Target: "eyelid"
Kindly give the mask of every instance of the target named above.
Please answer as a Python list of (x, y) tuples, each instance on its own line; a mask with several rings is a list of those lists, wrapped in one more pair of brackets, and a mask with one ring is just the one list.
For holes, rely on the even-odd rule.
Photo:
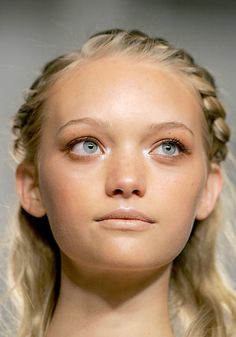
[[(102, 155), (100, 154), (95, 154), (81, 155), (77, 154), (72, 151), (73, 146), (83, 141), (91, 141), (96, 143), (104, 155), (105, 151), (103, 144), (95, 137), (86, 135), (86, 136), (77, 137), (68, 142), (64, 147), (63, 145), (62, 151), (66, 152), (72, 155), (74, 154), (75, 157), (87, 157), (91, 156), (92, 157), (98, 155)], [(178, 157), (182, 155), (191, 154), (191, 151), (188, 146), (185, 145), (182, 141), (177, 138), (173, 137), (169, 138), (164, 138), (160, 140), (153, 145), (151, 150), (149, 152), (152, 156), (152, 152), (159, 146), (160, 146), (165, 143), (172, 143), (178, 147), (180, 153), (174, 156), (169, 156), (170, 158), (173, 157)], [(164, 156), (163, 154), (163, 157), (168, 157), (168, 155)]]
[(187, 147), (183, 142), (176, 138), (172, 137), (173, 138), (167, 138), (159, 140), (153, 147), (151, 151), (151, 152), (155, 150), (155, 149), (163, 144), (167, 143), (171, 143), (175, 145), (179, 148), (180, 152), (180, 154), (178, 155), (185, 154), (189, 154), (190, 152), (190, 151)]
[[(91, 141), (97, 144), (103, 153), (104, 153), (104, 150), (103, 146), (100, 141), (96, 138), (92, 136), (81, 136), (83, 137), (79, 137), (72, 140), (67, 143), (64, 149), (65, 151), (73, 153), (72, 152), (72, 147), (79, 143), (88, 140), (86, 141)], [(80, 155), (75, 155), (78, 156)]]

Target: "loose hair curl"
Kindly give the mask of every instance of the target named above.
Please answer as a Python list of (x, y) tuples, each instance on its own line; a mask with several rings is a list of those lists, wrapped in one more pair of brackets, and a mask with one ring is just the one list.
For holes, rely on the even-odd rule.
[[(175, 48), (162, 38), (152, 38), (142, 32), (134, 30), (130, 31), (115, 29), (93, 35), (83, 46), (80, 50), (60, 56), (47, 64), (29, 90), (24, 103), (16, 114), (12, 129), (15, 136), (14, 147), (15, 156), (20, 160), (36, 164), (41, 135), (41, 128), (44, 117), (44, 108), (52, 85), (66, 73), (78, 67), (84, 62), (105, 57), (121, 56), (134, 58), (158, 64), (182, 75), (195, 90), (199, 98), (203, 113), (203, 134), (207, 161), (219, 164), (227, 157), (227, 143), (230, 137), (230, 132), (225, 119), (225, 111), (218, 97), (217, 89), (213, 78), (207, 70), (196, 64), (194, 60), (185, 50)], [(195, 222), (190, 238), (185, 248), (173, 262), (170, 286), (170, 304), (173, 308), (173, 324), (178, 326), (177, 334), (181, 331), (180, 326), (185, 329), (185, 336), (192, 337), (227, 337), (232, 336), (233, 324), (236, 320), (236, 299), (234, 294), (226, 288), (217, 269), (215, 251), (218, 230), (222, 220), (220, 216), (221, 212), (219, 203), (206, 220)], [(17, 228), (12, 248), (12, 274), (15, 286), (22, 300), (20, 325), (17, 337), (43, 337), (53, 314), (57, 301), (60, 284), (60, 258), (59, 249), (52, 235), (48, 221), (47, 216), (38, 219), (32, 216), (21, 207), (19, 208)]]

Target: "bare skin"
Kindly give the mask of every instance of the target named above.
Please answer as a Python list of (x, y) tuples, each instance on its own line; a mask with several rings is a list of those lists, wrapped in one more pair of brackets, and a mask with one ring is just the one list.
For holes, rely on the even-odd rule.
[[(156, 65), (118, 57), (106, 58), (84, 64), (78, 70), (68, 73), (54, 85), (45, 110), (47, 115), (44, 125), (38, 160), (38, 182), (33, 168), (25, 165), (19, 166), (17, 173), (18, 188), (20, 192), (22, 206), (35, 217), (47, 214), (55, 238), (61, 250), (62, 266), (60, 294), (54, 315), (45, 337), (129, 337), (174, 337), (168, 313), (168, 290), (172, 262), (182, 250), (187, 242), (195, 219), (204, 219), (211, 211), (221, 190), (222, 182), (220, 170), (216, 165), (208, 172), (202, 137), (202, 113), (197, 96), (191, 87), (179, 76)], [(138, 210), (153, 220), (146, 223), (145, 228), (140, 227), (144, 222), (128, 219), (103, 221), (97, 220), (109, 212), (117, 209)], [(94, 124), (99, 119), (100, 123)]]
[(98, 337), (107, 336), (130, 336), (130, 333), (137, 337), (152, 336), (162, 336), (173, 337), (169, 320), (167, 301), (167, 295), (168, 273), (163, 271), (163, 276), (153, 272), (153, 275), (135, 272), (129, 274), (120, 272), (107, 273), (99, 271), (97, 275), (93, 274), (80, 275), (79, 283), (74, 284), (68, 276), (62, 273), (62, 285), (59, 303), (46, 337), (63, 336), (94, 336)]

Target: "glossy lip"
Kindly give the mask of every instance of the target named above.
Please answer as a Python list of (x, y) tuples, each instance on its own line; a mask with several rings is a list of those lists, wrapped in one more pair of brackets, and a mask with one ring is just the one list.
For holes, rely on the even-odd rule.
[(107, 229), (111, 229), (125, 231), (143, 231), (149, 229), (154, 222), (155, 224), (155, 220), (140, 212), (136, 210), (132, 209), (127, 209), (121, 208), (123, 209), (118, 209), (108, 213), (101, 217), (94, 219), (98, 222), (100, 222), (103, 227)]

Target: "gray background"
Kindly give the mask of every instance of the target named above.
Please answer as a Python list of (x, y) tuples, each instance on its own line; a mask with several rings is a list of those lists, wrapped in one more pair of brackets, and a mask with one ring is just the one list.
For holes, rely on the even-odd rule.
[[(183, 47), (193, 54), (198, 62), (208, 68), (215, 76), (222, 95), (223, 101), (228, 111), (228, 120), (232, 127), (236, 125), (236, 32), (236, 2), (227, 0), (203, 0), (199, 1), (189, 0), (144, 1), (134, 0), (90, 0), (84, 1), (80, 0), (16, 1), (0, 1), (0, 145), (0, 234), (4, 231), (12, 214), (12, 208), (16, 201), (14, 178), (14, 164), (9, 154), (11, 143), (10, 125), (12, 116), (23, 101), (22, 93), (32, 82), (43, 64), (59, 54), (78, 48), (84, 40), (96, 31), (115, 27), (133, 29), (140, 29), (152, 35), (158, 35), (167, 39), (178, 47)], [(231, 167), (231, 174), (235, 180), (236, 175)], [(232, 144), (236, 144), (234, 134)]]

